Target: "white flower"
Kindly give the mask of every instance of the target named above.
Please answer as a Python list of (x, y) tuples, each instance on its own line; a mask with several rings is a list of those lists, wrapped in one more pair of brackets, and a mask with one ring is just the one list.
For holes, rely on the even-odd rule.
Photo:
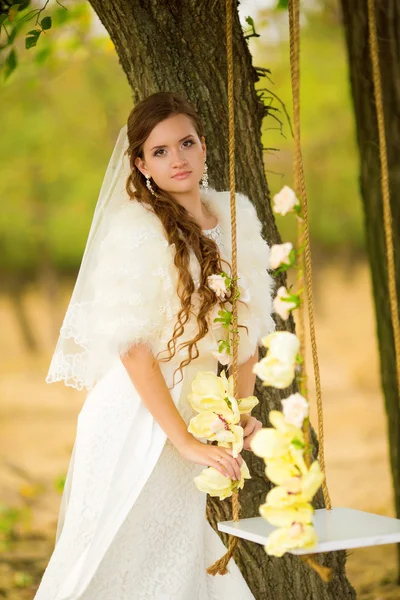
[(209, 288), (216, 292), (217, 297), (223, 300), (227, 291), (227, 289), (224, 277), (220, 275), (214, 274), (215, 275), (208, 276), (207, 280)]
[(263, 345), (269, 349), (268, 357), (272, 355), (282, 362), (295, 362), (296, 356), (300, 347), (300, 342), (296, 335), (287, 331), (274, 331), (261, 339)]
[(232, 362), (232, 356), (228, 353), (226, 349), (223, 349), (221, 352), (217, 351), (213, 351), (212, 354), (219, 362), (221, 364), (225, 366), (226, 365), (230, 366)]
[(285, 215), (289, 212), (293, 212), (294, 207), (300, 204), (298, 199), (294, 191), (288, 186), (284, 186), (281, 191), (274, 195), (273, 200), (273, 211), (277, 214)]
[(287, 320), (289, 316), (290, 311), (297, 307), (296, 302), (284, 300), (284, 298), (288, 298), (289, 294), (285, 286), (281, 286), (277, 291), (277, 294), (273, 301), (273, 306), (274, 312), (280, 316), (283, 320)]
[(271, 269), (276, 269), (282, 264), (290, 264), (289, 255), (293, 248), (293, 246), (291, 242), (280, 244), (275, 244), (271, 246), (270, 251), (269, 260)]
[(303, 424), (304, 418), (308, 416), (308, 403), (306, 399), (299, 393), (295, 393), (282, 400), (283, 412), (286, 421), (294, 425), (299, 428), (301, 428)]

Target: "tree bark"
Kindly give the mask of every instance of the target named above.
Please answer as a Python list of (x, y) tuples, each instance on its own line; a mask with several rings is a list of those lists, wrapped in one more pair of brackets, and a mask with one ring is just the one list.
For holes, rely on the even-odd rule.
[[(91, 4), (109, 33), (131, 87), (134, 103), (154, 92), (171, 90), (184, 94), (196, 108), (205, 126), (210, 185), (220, 190), (229, 188), (227, 72), (224, 2), (183, 0), (178, 3), (168, 0), (116, 0), (112, 1), (91, 0)], [(264, 74), (254, 66), (238, 17), (236, 0), (234, 0), (233, 44), (235, 91), (236, 188), (250, 197), (263, 224), (263, 234), (270, 244), (279, 243), (280, 239), (271, 209), (269, 191), (264, 172), (261, 126), (266, 110), (253, 85)], [(288, 555), (278, 559), (268, 557), (261, 545), (240, 541), (240, 550), (235, 559), (256, 598), (276, 600), (341, 600), (355, 597), (354, 591), (347, 580), (344, 572), (345, 552), (333, 553), (324, 557), (323, 562), (332, 566), (335, 572), (334, 580), (328, 586), (296, 556)], [(265, 477), (263, 461), (250, 452), (243, 451), (244, 458), (249, 466), (252, 477), (240, 495), (242, 517), (259, 516), (259, 507), (270, 487)], [(253, 413), (266, 425), (269, 409), (280, 406), (278, 390), (264, 388), (258, 383), (256, 391), (261, 403)], [(217, 521), (231, 519), (231, 502), (207, 497), (207, 516), (215, 531)], [(228, 536), (218, 532), (226, 545)], [(285, 278), (281, 277), (278, 281), (284, 283)], [(319, 507), (323, 503), (318, 496)], [(293, 329), (292, 319), (289, 325)]]
[[(369, 34), (367, 11), (367, 4), (365, 0), (342, 1), (342, 8), (348, 55), (351, 86), (354, 105), (360, 161), (360, 185), (364, 212), (367, 250), (370, 262), (380, 357), (380, 370), (386, 408), (390, 455), (396, 514), (400, 519), (400, 407), (396, 376), (395, 355), (392, 322), (389, 303), (382, 200), (380, 182), (381, 175), (377, 121), (368, 38)], [(398, 0), (376, 0), (375, 5), (384, 109), (391, 201), (392, 221), (396, 267), (397, 295), (400, 299), (400, 166), (398, 158), (400, 153), (400, 8)], [(400, 571), (400, 545), (398, 545), (398, 563)]]

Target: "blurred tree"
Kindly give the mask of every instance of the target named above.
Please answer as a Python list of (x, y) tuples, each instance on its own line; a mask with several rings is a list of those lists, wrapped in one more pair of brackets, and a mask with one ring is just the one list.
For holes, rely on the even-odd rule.
[[(0, 214), (0, 290), (8, 295), (26, 348), (34, 352), (41, 344), (37, 333), (38, 325), (27, 309), (26, 290), (38, 283), (48, 302), (48, 321), (53, 337), (58, 335), (60, 324), (60, 283), (68, 276), (75, 276), (81, 259), (102, 177), (116, 136), (130, 107), (129, 87), (118, 65), (113, 45), (103, 31), (92, 32), (93, 12), (88, 3), (76, 3), (67, 10), (57, 5), (52, 7), (51, 14), (54, 29), (50, 35), (42, 36), (37, 47), (22, 54), (25, 58), (4, 85), (0, 99), (0, 112), (4, 115), (0, 148), (0, 161), (4, 166), (0, 182), (0, 196), (5, 199)], [(23, 40), (16, 36), (13, 43), (17, 52)]]
[[(357, 128), (357, 136), (360, 160), (360, 185), (363, 203), (367, 244), (372, 279), (380, 357), (381, 378), (388, 420), (389, 447), (395, 498), (396, 515), (400, 518), (400, 407), (396, 375), (393, 330), (388, 295), (388, 284), (386, 264), (386, 248), (383, 224), (383, 212), (380, 180), (381, 176), (376, 110), (372, 77), (371, 60), (368, 41), (369, 33), (366, 0), (341, 0), (347, 44), (350, 77)], [(398, 0), (376, 0), (377, 31), (379, 47), (388, 159), (397, 283), (397, 294), (400, 299), (400, 109), (400, 5)], [(398, 561), (400, 574), (400, 545), (398, 545)]]
[[(91, 4), (107, 30), (118, 54), (120, 62), (130, 84), (134, 103), (159, 90), (173, 90), (183, 93), (195, 105), (205, 126), (209, 165), (209, 176), (216, 189), (227, 189), (229, 185), (228, 167), (226, 74), (225, 29), (224, 11), (220, 3), (210, 0), (199, 3), (194, 0), (183, 0), (178, 3), (156, 0), (148, 0), (145, 4), (138, 0), (116, 0), (111, 3), (101, 0), (92, 0)], [(237, 2), (234, 2), (234, 31), (235, 123), (237, 144), (236, 161), (237, 187), (251, 198), (264, 225), (264, 234), (272, 244), (280, 241), (269, 203), (269, 192), (264, 172), (263, 151), (260, 137), (261, 123), (267, 111), (257, 94), (254, 85), (266, 72), (253, 66), (246, 38), (243, 33), (237, 12)], [(262, 546), (241, 541), (237, 561), (256, 598), (272, 597), (276, 600), (308, 597), (317, 600), (351, 598), (355, 595), (344, 573), (345, 552), (328, 554), (324, 558), (324, 563), (333, 567), (336, 576), (328, 586), (297, 557), (287, 555), (280, 559), (274, 559), (267, 556)], [(246, 459), (254, 476), (241, 495), (242, 517), (259, 516), (259, 505), (268, 488), (262, 463), (253, 453), (246, 453)], [(214, 498), (207, 497), (207, 515), (211, 524), (226, 543), (227, 536), (217, 531), (216, 522), (231, 518), (229, 505)], [(278, 402), (259, 385), (258, 392), (266, 401), (260, 403), (260, 419), (266, 424), (269, 409)], [(254, 36), (254, 27), (248, 35)]]

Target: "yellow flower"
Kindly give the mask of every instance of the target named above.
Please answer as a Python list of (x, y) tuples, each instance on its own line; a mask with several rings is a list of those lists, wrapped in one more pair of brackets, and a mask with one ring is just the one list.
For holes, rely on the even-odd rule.
[(288, 454), (292, 452), (296, 454), (296, 461), (293, 457), (292, 463), (302, 462), (297, 455), (296, 447), (293, 445), (293, 441), (303, 447), (304, 443), (304, 435), (301, 429), (287, 422), (279, 411), (271, 410), (269, 414), (269, 419), (274, 428), (263, 428), (256, 432), (251, 442), (251, 448), (255, 454), (262, 457), (266, 460), (286, 457), (290, 461)]
[(268, 416), (270, 423), (278, 430), (282, 433), (286, 435), (290, 436), (291, 439), (298, 439), (302, 443), (304, 443), (304, 435), (302, 429), (291, 423), (286, 420), (283, 414), (279, 411), (275, 410), (271, 410)]
[(272, 459), (268, 459), (266, 463), (265, 474), (271, 482), (277, 485), (281, 485), (286, 481), (294, 478), (300, 475), (300, 471), (294, 462), (289, 452), (287, 455)]
[(229, 430), (223, 430), (216, 434), (214, 439), (218, 440), (218, 444), (219, 446), (231, 448), (233, 457), (236, 458), (239, 454), (243, 448), (243, 427), (236, 425), (231, 425)]
[(305, 474), (287, 478), (287, 479), (280, 478), (279, 486), (271, 489), (267, 496), (267, 504), (272, 506), (281, 507), (285, 505), (292, 505), (298, 503), (303, 503), (310, 502), (321, 485), (324, 478), (324, 476), (320, 469), (318, 461), (314, 461), (309, 470), (307, 469)]
[(321, 472), (319, 462), (315, 460), (311, 465), (309, 471), (302, 476), (301, 483), (301, 497), (305, 500), (311, 500), (321, 485), (324, 479), (324, 474)]
[(281, 389), (287, 388), (293, 381), (295, 374), (295, 363), (288, 361), (282, 361), (278, 358), (274, 357), (272, 354), (268, 353), (268, 355), (253, 365), (252, 371), (262, 380), (264, 386), (272, 386)]
[(256, 432), (250, 443), (251, 449), (256, 455), (264, 458), (265, 460), (270, 459), (279, 458), (288, 453), (291, 440), (280, 432), (272, 428), (262, 428)]
[(221, 500), (231, 496), (234, 488), (243, 488), (245, 479), (250, 479), (250, 474), (246, 463), (243, 461), (241, 465), (241, 477), (240, 481), (233, 481), (228, 477), (226, 477), (220, 473), (217, 469), (210, 467), (203, 469), (201, 473), (193, 479), (199, 490), (209, 494), (211, 496), (217, 496)]
[(251, 411), (259, 402), (256, 396), (249, 396), (249, 397), (238, 399), (239, 410), (241, 414), (246, 413), (250, 413)]
[(283, 362), (295, 362), (297, 354), (300, 348), (300, 342), (296, 335), (286, 331), (274, 331), (261, 339), (262, 343), (269, 351), (268, 355), (272, 355), (280, 361)]
[(297, 523), (293, 523), (288, 527), (279, 528), (274, 531), (268, 536), (266, 545), (263, 547), (268, 555), (280, 557), (287, 551), (296, 548), (303, 548), (308, 549), (315, 548), (318, 540), (313, 525)]
[[(290, 506), (289, 506), (284, 503), (280, 506), (271, 505), (267, 502), (259, 506), (259, 512), (263, 518), (276, 527), (289, 527), (294, 522), (306, 524), (312, 523), (314, 510), (310, 503), (306, 502), (297, 502)], [(274, 488), (267, 495), (267, 501), (270, 493), (279, 488)], [(273, 501), (277, 501), (277, 498), (273, 498)]]
[(219, 377), (213, 371), (202, 371), (197, 373), (192, 382), (191, 387), (192, 391), (188, 394), (188, 399), (193, 408), (198, 412), (209, 411), (220, 414), (231, 423), (237, 424), (240, 419), (240, 414), (238, 405), (236, 400), (233, 396), (233, 379), (232, 375), (228, 380), (224, 370)]
[(219, 418), (217, 414), (211, 411), (205, 411), (200, 413), (191, 419), (188, 427), (188, 431), (194, 435), (195, 437), (200, 439), (203, 438), (211, 439), (214, 435), (224, 429), (225, 429), (225, 425), (223, 420)]

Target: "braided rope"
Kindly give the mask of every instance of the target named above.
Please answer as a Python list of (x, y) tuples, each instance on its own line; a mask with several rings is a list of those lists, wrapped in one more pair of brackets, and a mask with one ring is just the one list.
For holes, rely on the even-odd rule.
[[(296, 331), (297, 337), (299, 338), (301, 351), (303, 361), (300, 366), (300, 371), (298, 377), (300, 393), (306, 398), (308, 397), (308, 386), (307, 365), (305, 349), (306, 345), (305, 326), (305, 304), (303, 298), (303, 292), (299, 291), (300, 303), (298, 310), (298, 319)], [(293, 71), (293, 76), (296, 81), (300, 82), (299, 64), (295, 59), (294, 54), (299, 51), (299, 33), (294, 25), (295, 19), (293, 12), (294, 8), (292, 4), (288, 5), (289, 12), (290, 46), (291, 52), (291, 67)], [(304, 247), (304, 227), (302, 218), (298, 217), (297, 222), (298, 273), (296, 278), (297, 290), (303, 290), (305, 285), (304, 278), (304, 254), (302, 250)], [(300, 174), (302, 166), (301, 157), (295, 150), (293, 160), (294, 189), (297, 191), (301, 188), (301, 179)], [(310, 428), (308, 420), (306, 420), (303, 427), (306, 445), (310, 448), (311, 442)], [(298, 130), (294, 133), (295, 145), (297, 139), (300, 139), (300, 115), (297, 114), (294, 120)], [(305, 461), (308, 467), (311, 465), (311, 456), (308, 452), (305, 456)]]
[[(229, 168), (230, 190), (231, 233), (232, 245), (232, 293), (233, 297), (232, 302), (232, 338), (233, 358), (232, 362), (233, 392), (234, 397), (237, 397), (238, 381), (238, 341), (237, 314), (237, 304), (236, 300), (237, 288), (237, 239), (235, 176), (235, 142), (234, 119), (234, 89), (233, 66), (232, 35), (232, 0), (226, 0), (226, 33), (227, 55), (228, 85), (228, 110), (229, 132)], [(226, 553), (212, 565), (206, 569), (208, 574), (215, 575), (218, 573), (222, 575), (228, 573), (227, 564), (237, 548), (239, 538), (236, 536), (229, 536), (228, 541), (228, 549)], [(239, 521), (240, 505), (238, 492), (232, 493), (232, 512), (234, 521)]]
[(391, 209), (390, 202), (389, 177), (387, 158), (387, 151), (382, 93), (381, 75), (380, 71), (375, 9), (373, 0), (368, 0), (368, 12), (369, 40), (372, 68), (372, 74), (374, 89), (377, 119), (379, 139), (379, 149), (381, 169), (381, 189), (383, 205), (384, 227), (385, 234), (389, 297), (394, 341), (397, 379), (397, 383), (400, 399), (400, 329), (396, 283)]
[[(307, 197), (300, 140), (300, 7), (299, 0), (289, 0), (290, 53), (290, 60), (294, 125), (294, 140), (295, 146), (294, 157), (295, 191), (300, 196), (302, 206), (304, 246), (298, 249), (304, 261), (308, 312), (313, 363), (316, 392), (318, 423), (319, 449), (318, 457), (321, 469), (325, 476), (322, 486), (326, 509), (331, 510), (331, 502), (326, 480), (326, 474), (324, 450), (324, 436), (323, 419), (322, 396), (315, 327), (312, 286), (312, 276), (311, 253), (309, 233), (308, 208)], [(309, 424), (307, 419), (306, 436), (309, 440)], [(301, 355), (305, 357), (305, 348), (304, 345), (301, 349)]]

